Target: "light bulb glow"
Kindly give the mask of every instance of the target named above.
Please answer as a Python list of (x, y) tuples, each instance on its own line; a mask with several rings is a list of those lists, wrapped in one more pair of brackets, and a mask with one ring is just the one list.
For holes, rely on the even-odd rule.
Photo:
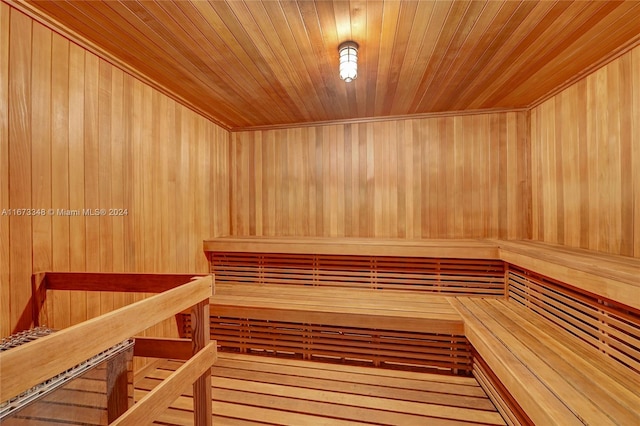
[(357, 68), (358, 46), (355, 42), (350, 41), (342, 43), (339, 47), (339, 73), (341, 79), (348, 83), (354, 80), (357, 76)]

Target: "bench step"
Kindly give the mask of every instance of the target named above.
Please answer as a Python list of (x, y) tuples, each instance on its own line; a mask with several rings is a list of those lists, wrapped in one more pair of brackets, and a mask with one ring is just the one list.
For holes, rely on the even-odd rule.
[(299, 323), (297, 322), (364, 328), (374, 328), (415, 332), (428, 331), (434, 333), (462, 334), (463, 326), (461, 318), (444, 297), (432, 295), (417, 295), (398, 292), (383, 292), (374, 290), (336, 289), (321, 287), (236, 284), (232, 285), (216, 285), (216, 293), (211, 299), (211, 311), (215, 316), (259, 319)]
[[(216, 293), (211, 299), (211, 337), (218, 342), (219, 350), (313, 360), (395, 368), (410, 368), (458, 374), (471, 374), (471, 357), (468, 343), (463, 334), (462, 318), (444, 296), (413, 294), (397, 291), (390, 291), (331, 288), (320, 286), (287, 286), (238, 284), (232, 285), (222, 284), (216, 286)], [(189, 317), (183, 316), (183, 336), (190, 335)]]

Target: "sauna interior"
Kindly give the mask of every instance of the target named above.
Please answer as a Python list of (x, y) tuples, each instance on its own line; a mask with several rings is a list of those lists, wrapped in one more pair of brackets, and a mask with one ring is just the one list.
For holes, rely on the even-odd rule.
[(157, 1), (1, 0), (0, 7), (0, 419), (1, 425), (237, 425), (260, 424), (315, 425), (395, 424), (402, 425), (640, 425), (640, 1)]

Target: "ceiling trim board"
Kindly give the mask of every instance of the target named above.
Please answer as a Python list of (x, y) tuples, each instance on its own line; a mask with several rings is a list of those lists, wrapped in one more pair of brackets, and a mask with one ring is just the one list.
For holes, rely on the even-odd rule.
[(277, 130), (336, 125), (354, 124), (410, 120), (423, 119), (458, 116), (483, 115), (487, 114), (525, 112), (530, 111), (529, 107), (523, 108), (499, 108), (471, 110), (448, 111), (413, 114), (359, 118), (340, 120), (334, 120), (311, 122), (306, 122), (283, 124), (279, 124), (264, 126), (236, 127), (230, 129), (230, 133), (253, 131)]

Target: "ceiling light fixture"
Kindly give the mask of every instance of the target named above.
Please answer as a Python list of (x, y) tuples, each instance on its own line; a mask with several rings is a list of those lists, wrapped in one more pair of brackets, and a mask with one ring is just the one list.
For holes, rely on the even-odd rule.
[(339, 45), (339, 73), (341, 79), (348, 83), (354, 80), (357, 76), (357, 68), (358, 44), (352, 41), (346, 41)]

